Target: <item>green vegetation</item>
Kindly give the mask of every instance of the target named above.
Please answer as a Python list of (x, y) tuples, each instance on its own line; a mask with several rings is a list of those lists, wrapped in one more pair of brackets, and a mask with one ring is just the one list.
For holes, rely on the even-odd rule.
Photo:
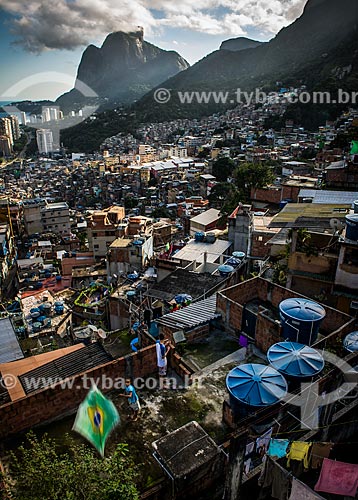
[[(223, 214), (229, 214), (237, 207), (239, 203), (249, 203), (251, 188), (265, 187), (275, 179), (274, 168), (269, 162), (255, 163), (244, 162), (230, 172), (234, 182), (220, 182), (213, 188), (209, 197), (210, 204), (219, 208)], [(232, 160), (225, 158), (225, 160), (230, 160), (227, 164), (227, 169), (231, 168), (231, 164)]]
[[(138, 500), (139, 496), (135, 483), (137, 472), (128, 456), (128, 450), (127, 445), (119, 444), (111, 456), (103, 459), (99, 457), (93, 449), (81, 444), (77, 444), (67, 435), (66, 446), (60, 449), (55, 440), (46, 435), (40, 440), (32, 433), (28, 433), (27, 438), (27, 444), (19, 447), (16, 453), (12, 453), (9, 471), (3, 478), (10, 498), (16, 500)], [(7, 498), (4, 491), (3, 498)]]
[(26, 144), (27, 140), (27, 136), (26, 134), (22, 134), (18, 140), (14, 141), (14, 144), (13, 148), (14, 152), (21, 152), (24, 148)]
[(232, 176), (234, 171), (235, 165), (234, 161), (232, 159), (225, 157), (221, 157), (223, 158), (218, 158), (213, 164), (212, 170), (213, 174), (219, 182), (226, 182), (228, 178)]

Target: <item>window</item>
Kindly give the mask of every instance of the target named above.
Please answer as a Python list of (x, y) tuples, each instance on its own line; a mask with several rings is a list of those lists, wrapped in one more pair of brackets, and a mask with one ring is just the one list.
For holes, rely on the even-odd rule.
[(94, 247), (95, 250), (98, 250), (99, 249), (99, 245), (97, 244), (95, 244)]

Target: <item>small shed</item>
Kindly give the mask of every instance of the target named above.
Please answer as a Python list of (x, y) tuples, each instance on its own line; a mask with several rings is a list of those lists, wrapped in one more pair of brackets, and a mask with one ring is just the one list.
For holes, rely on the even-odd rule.
[(221, 474), (224, 456), (219, 447), (200, 425), (196, 421), (192, 421), (152, 443), (154, 451), (153, 455), (172, 482), (174, 492), (178, 492), (185, 497), (185, 491), (192, 493), (195, 489), (195, 484), (199, 482), (202, 488), (204, 482), (208, 484), (214, 480)]

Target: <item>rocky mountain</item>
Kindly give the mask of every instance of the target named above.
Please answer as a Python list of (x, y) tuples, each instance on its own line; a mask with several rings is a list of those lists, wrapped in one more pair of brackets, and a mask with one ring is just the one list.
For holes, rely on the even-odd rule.
[(220, 47), (220, 50), (227, 50), (236, 52), (244, 50), (251, 48), (254, 48), (262, 44), (264, 42), (261, 42), (243, 37), (237, 37), (239, 38), (234, 38), (223, 41)]
[[(120, 104), (132, 102), (142, 96), (161, 82), (183, 70), (187, 69), (190, 65), (177, 52), (163, 50), (144, 40), (142, 28), (130, 33), (118, 32), (109, 34), (100, 48), (90, 44), (84, 52), (78, 69), (75, 88), (58, 99), (57, 103), (63, 108), (68, 109), (83, 101), (83, 94), (93, 96), (93, 91), (102, 99), (113, 101)], [(87, 85), (88, 89), (80, 83)]]
[[(328, 60), (333, 67), (341, 62), (332, 60), (328, 56), (338, 47), (352, 39), (356, 41), (355, 49), (358, 49), (358, 0), (308, 0), (303, 13), (294, 23), (283, 29), (270, 41), (253, 48), (238, 51), (220, 50), (213, 52), (188, 69), (163, 83), (159, 86), (171, 89), (172, 97), (168, 104), (155, 104), (152, 92), (143, 97), (137, 105), (146, 120), (163, 119), (176, 116), (191, 116), (192, 112), (204, 114), (214, 112), (217, 107), (204, 104), (199, 106), (183, 105), (176, 99), (176, 91), (200, 90), (217, 91), (240, 89), (245, 90), (272, 85), (277, 81), (294, 82), (298, 74), (302, 83), (311, 76), (312, 68), (324, 68)], [(314, 83), (319, 86), (320, 79)], [(305, 68), (310, 69), (306, 73)], [(356, 67), (351, 71), (357, 71)]]
[[(277, 89), (276, 82), (280, 82), (284, 85), (306, 84), (308, 90), (335, 92), (339, 88), (356, 92), (358, 86), (358, 0), (308, 0), (302, 16), (289, 26), (283, 29), (270, 41), (253, 48), (238, 51), (220, 50), (213, 52), (191, 67), (158, 85), (170, 90), (171, 98), (167, 104), (157, 103), (154, 98), (155, 88), (144, 96), (129, 108), (130, 120), (113, 114), (110, 119), (105, 115), (102, 121), (107, 128), (100, 134), (95, 123), (84, 123), (76, 129), (66, 131), (64, 142), (73, 148), (84, 149), (86, 145), (86, 136), (91, 137), (96, 131), (96, 140), (87, 146), (87, 150), (96, 149), (105, 137), (136, 126), (141, 122), (154, 122), (186, 117), (198, 117), (208, 115), (235, 106), (235, 102), (220, 106), (212, 101), (208, 104), (200, 104), (194, 101), (190, 104), (179, 103), (177, 91), (232, 91), (238, 88), (251, 91), (257, 87), (268, 91)], [(342, 107), (331, 105), (300, 105), (291, 110), (299, 124), (301, 117), (303, 126), (311, 124), (312, 128), (325, 123), (325, 119), (333, 119), (342, 111)]]

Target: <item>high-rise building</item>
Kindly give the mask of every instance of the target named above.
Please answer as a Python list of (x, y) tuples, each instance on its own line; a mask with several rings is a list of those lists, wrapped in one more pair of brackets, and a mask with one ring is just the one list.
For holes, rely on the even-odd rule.
[(54, 150), (54, 146), (53, 135), (52, 130), (48, 129), (37, 129), (36, 134), (37, 143), (39, 152), (47, 154), (53, 152)]
[(62, 112), (60, 110), (59, 106), (52, 106), (50, 107), (43, 107), (42, 110), (42, 116), (43, 122), (46, 122), (54, 120), (58, 120), (62, 118), (63, 116)]
[(9, 117), (11, 124), (11, 129), (14, 142), (15, 141), (19, 139), (21, 134), (20, 130), (19, 121), (18, 117), (14, 115), (10, 115)]
[(0, 135), (0, 154), (3, 156), (10, 156), (12, 153), (12, 146), (10, 140), (10, 138), (6, 135)]
[(14, 139), (12, 129), (11, 119), (8, 117), (3, 117), (5, 118), (0, 118), (0, 135), (3, 135), (8, 137), (10, 141), (12, 147), (14, 143)]

